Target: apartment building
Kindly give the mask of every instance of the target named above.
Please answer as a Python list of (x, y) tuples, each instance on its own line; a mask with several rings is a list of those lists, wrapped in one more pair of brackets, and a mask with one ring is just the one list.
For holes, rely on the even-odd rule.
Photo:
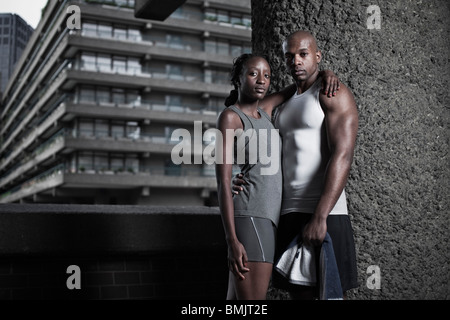
[(6, 13), (0, 13), (0, 97), (4, 90), (13, 71), (15, 66), (27, 44), (34, 30), (34, 29), (25, 22), (21, 17), (16, 14)]
[[(229, 72), (234, 57), (251, 50), (251, 32), (250, 1), (202, 0), (189, 0), (164, 21), (143, 20), (134, 17), (134, 0), (50, 0), (39, 24), (32, 36), (4, 92), (0, 114), (0, 203), (15, 202), (174, 205), (210, 205), (217, 201), (214, 167), (203, 162), (174, 164), (171, 157), (172, 149), (182, 141), (171, 139), (174, 131), (181, 128), (189, 131), (193, 140), (199, 126), (202, 132), (215, 127), (217, 115), (223, 108), (223, 101), (230, 91)], [(80, 7), (81, 29), (70, 29), (67, 24), (69, 4)]]

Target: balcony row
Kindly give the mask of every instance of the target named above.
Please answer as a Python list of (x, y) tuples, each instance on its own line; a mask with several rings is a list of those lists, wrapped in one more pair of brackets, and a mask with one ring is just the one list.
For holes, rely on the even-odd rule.
[[(0, 170), (3, 170), (23, 152), (28, 149), (39, 140), (46, 139), (56, 127), (55, 124), (61, 121), (67, 122), (80, 117), (84, 117), (100, 119), (118, 119), (132, 121), (142, 121), (160, 123), (168, 125), (183, 124), (184, 127), (188, 124), (192, 125), (194, 121), (202, 121), (205, 125), (214, 126), (218, 112), (216, 108), (200, 108), (200, 106), (179, 106), (170, 105), (137, 99), (129, 103), (113, 103), (98, 101), (86, 101), (86, 95), (83, 101), (78, 101), (81, 97), (76, 98), (72, 95), (63, 95), (50, 106), (46, 112), (42, 112), (40, 117), (35, 117), (33, 121), (30, 125), (26, 126), (22, 136), (15, 140), (14, 146), (12, 145), (7, 148), (7, 144), (12, 142), (12, 137), (6, 137), (2, 151), (2, 158), (0, 161)], [(139, 133), (139, 135), (142, 139), (161, 140), (161, 135), (151, 136)], [(99, 134), (91, 131), (91, 137)], [(178, 116), (174, 117), (175, 112)], [(73, 99), (77, 99), (76, 103)]]
[[(54, 43), (48, 44), (47, 54), (41, 58), (43, 62), (37, 66), (39, 70), (27, 76), (26, 87), (21, 89), (21, 97), (16, 96), (20, 93), (13, 91), (12, 99), (5, 98), (3, 114), (8, 111), (8, 116), (1, 118), (8, 118), (23, 99), (25, 92), (29, 95), (32, 91), (30, 87), (40, 78), (50, 70), (49, 66), (66, 50), (65, 57), (71, 56), (76, 53), (79, 48), (91, 48), (95, 50), (99, 48), (104, 48), (129, 51), (129, 44), (125, 43), (121, 46), (120, 42), (126, 40), (135, 44), (133, 54), (139, 53), (146, 56), (154, 50), (149, 51), (147, 47), (161, 48), (166, 49), (160, 52), (157, 49), (154, 53), (156, 57), (167, 57), (179, 60), (179, 52), (187, 53), (192, 50), (192, 54), (189, 59), (203, 61), (208, 65), (215, 61), (223, 63), (225, 57), (227, 57), (227, 66), (231, 63), (232, 57), (251, 50), (249, 42), (224, 41), (209, 37), (203, 38), (194, 37), (189, 40), (183, 40), (186, 35), (167, 32), (156, 32), (151, 35), (141, 37), (140, 32), (133, 29), (124, 29), (120, 32), (111, 30), (111, 37), (103, 38), (107, 32), (98, 30), (99, 26), (87, 23), (85, 28), (78, 31), (64, 29), (63, 33), (50, 35), (46, 32), (46, 38), (52, 36), (57, 38)], [(124, 57), (117, 57), (116, 62), (108, 67), (106, 63), (100, 62), (95, 64), (89, 63), (86, 67), (102, 72), (114, 73), (118, 71), (125, 74), (151, 76), (154, 72), (156, 78), (167, 77), (163, 72), (148, 69), (143, 72), (141, 70), (147, 66), (139, 66), (131, 60), (124, 66)], [(180, 74), (179, 66), (174, 66), (169, 77), (190, 81), (194, 79), (208, 83), (228, 83), (228, 78), (227, 72), (211, 70), (206, 70), (204, 76), (197, 73)], [(95, 40), (91, 42), (79, 42), (80, 38)], [(176, 54), (172, 54), (171, 50), (180, 51)], [(30, 71), (29, 66), (23, 72)], [(15, 106), (9, 105), (15, 100)], [(15, 89), (19, 84), (19, 80), (14, 87)], [(199, 52), (207, 55), (198, 55)], [(42, 83), (42, 78), (38, 83)]]
[[(186, 90), (196, 91), (200, 88), (207, 94), (211, 93), (214, 95), (226, 96), (230, 88), (229, 81), (229, 71), (213, 68), (203, 68), (195, 66), (187, 66), (182, 64), (169, 62), (141, 61), (137, 58), (118, 55), (104, 54), (97, 54), (92, 52), (80, 53), (75, 59), (67, 59), (53, 68), (55, 70), (49, 78), (39, 83), (40, 90), (27, 92), (25, 97), (23, 93), (21, 99), (17, 100), (4, 116), (2, 120), (2, 134), (11, 126), (12, 119), (17, 123), (21, 122), (23, 118), (33, 106), (64, 73), (69, 70), (100, 73), (94, 77), (89, 75), (87, 82), (97, 78), (100, 84), (102, 80), (115, 80), (107, 76), (109, 74), (121, 76), (133, 76), (141, 78), (151, 78), (153, 81), (133, 79), (133, 81), (126, 81), (121, 83), (135, 83), (136, 88), (147, 88), (151, 90), (153, 86), (162, 90), (187, 92)], [(68, 79), (67, 87), (72, 88), (77, 81), (77, 79)], [(120, 85), (122, 78), (117, 78), (116, 85)], [(80, 78), (78, 82), (82, 82), (84, 79)], [(37, 83), (33, 84), (36, 88)], [(73, 75), (80, 75), (76, 73)]]
[(211, 190), (216, 190), (216, 182), (214, 170), (210, 167), (194, 166), (189, 167), (173, 166), (155, 166), (141, 167), (137, 170), (133, 167), (111, 167), (107, 168), (103, 166), (86, 167), (82, 165), (75, 170), (68, 165), (63, 164), (59, 164), (40, 174), (4, 192), (0, 196), (0, 203), (14, 202), (28, 196), (56, 188), (72, 188), (81, 187), (89, 189), (104, 188), (114, 189), (144, 187), (173, 188), (205, 188)]
[[(39, 145), (31, 152), (23, 156), (10, 168), (4, 174), (0, 175), (0, 188), (26, 173), (27, 171), (37, 167), (49, 159), (53, 159), (59, 156), (63, 153), (67, 153), (71, 150), (87, 150), (121, 152), (139, 152), (147, 154), (163, 154), (168, 156), (176, 144), (180, 143), (180, 140), (175, 139), (173, 140), (169, 130), (164, 130), (168, 133), (145, 133), (141, 132), (141, 127), (135, 122), (128, 124), (119, 123), (113, 124), (108, 129), (108, 123), (100, 119), (94, 129), (93, 125), (97, 122), (82, 122), (78, 125), (87, 129), (69, 129), (63, 128), (46, 141)], [(176, 128), (166, 127), (166, 129), (174, 130)]]
[[(28, 104), (25, 110), (19, 115), (14, 118), (14, 122), (10, 124), (11, 119), (5, 119), (2, 123), (3, 131), (2, 136), (4, 145), (2, 151), (7, 146), (13, 133), (18, 134), (17, 130), (19, 125), (23, 128), (25, 124), (28, 125), (36, 113), (46, 111), (45, 109), (41, 109), (47, 100), (55, 92), (62, 89), (71, 90), (79, 83), (85, 83), (89, 81), (97, 81), (97, 83), (105, 83), (105, 85), (118, 85), (126, 82), (128, 86), (133, 85), (137, 88), (148, 87), (149, 81), (142, 77), (133, 77), (128, 74), (122, 74), (121, 71), (127, 72), (127, 69), (123, 70), (119, 69), (115, 77), (109, 77), (105, 74), (92, 73), (92, 71), (77, 71), (70, 62), (56, 74), (52, 77), (51, 81), (45, 85), (38, 95), (41, 99), (37, 99), (32, 103)], [(218, 95), (222, 94), (229, 89), (229, 85), (207, 84), (200, 85), (196, 80), (191, 83), (172, 79), (166, 79), (162, 81), (159, 79), (154, 79), (150, 84), (150, 88), (154, 87), (160, 90), (171, 88), (178, 82), (178, 92), (190, 92), (200, 94), (205, 91)], [(158, 104), (149, 103), (149, 104), (137, 102), (130, 106), (150, 109), (164, 109), (165, 107), (161, 108)], [(192, 110), (188, 107), (179, 106), (169, 106), (169, 109), (181, 111), (187, 111)], [(72, 73), (67, 72), (72, 70)], [(179, 77), (175, 74), (174, 77)], [(208, 112), (204, 110), (201, 112)], [(199, 111), (192, 111), (195, 113)]]

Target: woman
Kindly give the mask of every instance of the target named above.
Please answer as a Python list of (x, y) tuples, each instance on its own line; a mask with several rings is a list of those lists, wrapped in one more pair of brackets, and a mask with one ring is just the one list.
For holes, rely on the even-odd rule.
[[(277, 93), (266, 96), (270, 84), (271, 72), (268, 62), (262, 57), (249, 54), (243, 54), (235, 60), (231, 73), (231, 82), (235, 88), (225, 102), (227, 108), (219, 116), (217, 127), (222, 133), (222, 160), (216, 166), (219, 203), (228, 247), (229, 281), (227, 299), (260, 300), (265, 299), (271, 275), (275, 249), (276, 228), (279, 219), (281, 204), (282, 178), (280, 166), (275, 174), (261, 174), (261, 170), (266, 166), (260, 158), (259, 149), (252, 154), (251, 145), (256, 143), (258, 148), (265, 143), (265, 150), (272, 150), (272, 143), (277, 147), (275, 158), (280, 162), (281, 148), (280, 135), (271, 135), (273, 128), (270, 116), (274, 108), (282, 103), (295, 93), (296, 88), (294, 84)], [(244, 151), (246, 156), (244, 163), (237, 163), (248, 184), (244, 186), (243, 192), (233, 196), (231, 189), (232, 163), (226, 162), (234, 153), (234, 162), (238, 153)], [(243, 150), (239, 150), (235, 137), (225, 134), (231, 130), (236, 133), (241, 131), (248, 140)], [(255, 158), (250, 162), (251, 153)]]

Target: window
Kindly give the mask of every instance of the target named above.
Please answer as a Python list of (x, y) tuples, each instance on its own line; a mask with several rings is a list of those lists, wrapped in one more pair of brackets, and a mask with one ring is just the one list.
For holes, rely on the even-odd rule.
[(82, 137), (93, 137), (94, 135), (94, 125), (92, 121), (84, 119), (79, 121), (79, 136)]
[(93, 170), (93, 153), (91, 152), (80, 152), (79, 155), (79, 171), (83, 172), (87, 170)]
[(127, 38), (127, 28), (124, 26), (114, 26), (113, 33), (114, 40), (115, 39), (122, 40), (126, 40)]
[(133, 173), (138, 172), (139, 172), (139, 160), (137, 157), (137, 155), (127, 155), (126, 159), (125, 160), (125, 165), (127, 172)]
[(100, 104), (109, 104), (111, 100), (110, 99), (110, 93), (108, 89), (109, 88), (99, 88), (97, 91), (97, 102)]
[(81, 70), (95, 71), (96, 69), (96, 59), (95, 54), (85, 53), (84, 52), (81, 56)]
[(127, 0), (115, 0), (116, 5), (121, 7), (125, 7), (129, 5)]
[(141, 33), (139, 29), (130, 28), (129, 30), (128, 28), (128, 39), (134, 41), (141, 41), (142, 39)]
[(84, 103), (88, 102), (89, 103), (95, 102), (95, 91), (94, 87), (82, 87), (80, 90), (80, 99), (79, 97), (80, 102)]
[(108, 154), (105, 152), (96, 152), (94, 155), (94, 166), (95, 170), (100, 171), (104, 171), (109, 169), (109, 163)]
[(77, 160), (76, 156), (74, 156), (72, 155), (69, 161), (70, 173), (76, 173), (77, 171), (76, 164)]
[(117, 138), (122, 138), (126, 135), (124, 133), (125, 131), (123, 122), (117, 121), (113, 121), (111, 127), (111, 133), (112, 137)]
[(169, 106), (181, 106), (182, 104), (182, 97), (178, 95), (166, 95), (165, 97), (166, 105)]
[(217, 53), (220, 54), (225, 55), (229, 55), (229, 46), (228, 42), (224, 41), (218, 41), (217, 46)]
[(206, 53), (215, 54), (216, 52), (216, 42), (214, 40), (206, 39), (205, 40), (205, 51)]
[(112, 92), (112, 101), (115, 105), (124, 104), (125, 104), (125, 91), (122, 89), (113, 89)]
[(205, 10), (205, 20), (210, 21), (217, 21), (217, 15), (214, 9), (209, 9), (209, 8)]
[(229, 16), (227, 11), (222, 10), (218, 10), (217, 13), (217, 17), (219, 22), (224, 22), (228, 23), (229, 21)]
[(98, 138), (106, 137), (110, 136), (109, 133), (109, 125), (108, 120), (95, 119), (95, 136)]
[(212, 81), (213, 83), (218, 84), (228, 84), (229, 82), (229, 78), (228, 80), (229, 73), (226, 71), (214, 70), (213, 72)]
[(231, 21), (230, 19), (231, 24), (236, 25), (243, 25), (242, 19), (240, 15), (235, 14), (231, 14)]
[(101, 37), (107, 37), (107, 38), (112, 36), (112, 26), (110, 25), (103, 24), (99, 24), (98, 27), (98, 35)]
[(130, 121), (126, 123), (126, 136), (131, 139), (139, 139), (140, 135), (140, 128), (137, 122), (130, 122)]
[(244, 15), (242, 21), (245, 26), (250, 27), (251, 27), (251, 16), (247, 15)]
[(99, 71), (104, 72), (111, 72), (111, 57), (108, 55), (102, 54), (98, 54), (97, 59), (97, 67)]
[(111, 165), (111, 170), (118, 171), (123, 171), (124, 167), (124, 158), (123, 154), (112, 153), (110, 157)]
[(128, 57), (127, 62), (127, 70), (128, 74), (138, 75), (141, 74), (141, 70), (142, 68), (140, 62), (141, 61), (137, 58)]
[(166, 67), (166, 73), (170, 79), (182, 80), (182, 67), (179, 65), (167, 64)]
[(182, 19), (184, 18), (184, 14), (183, 9), (182, 7), (178, 7), (170, 16), (170, 18), (177, 18)]
[(127, 70), (126, 66), (127, 62), (127, 61), (126, 57), (114, 56), (112, 62), (113, 60), (113, 72), (116, 73), (125, 74)]
[(136, 106), (139, 106), (141, 101), (141, 98), (139, 94), (139, 91), (135, 90), (130, 90), (126, 95), (126, 103), (132, 104)]
[(166, 40), (168, 47), (176, 49), (183, 49), (183, 44), (181, 36), (177, 35), (173, 35), (167, 34), (166, 36)]
[(233, 57), (237, 57), (241, 55), (242, 53), (242, 46), (234, 44), (232, 44), (231, 47), (231, 54)]
[(83, 22), (82, 27), (82, 35), (85, 36), (97, 36), (97, 24), (92, 22)]
[(207, 83), (212, 83), (212, 70), (206, 69), (204, 72), (204, 82)]

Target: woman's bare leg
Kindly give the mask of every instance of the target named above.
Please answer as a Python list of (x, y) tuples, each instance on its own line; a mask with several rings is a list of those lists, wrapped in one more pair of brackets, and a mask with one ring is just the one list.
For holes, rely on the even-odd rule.
[(237, 279), (230, 271), (227, 299), (250, 300), (265, 300), (272, 272), (273, 265), (271, 263), (257, 262), (248, 262), (247, 266), (251, 270), (244, 274), (245, 278), (244, 280)]

